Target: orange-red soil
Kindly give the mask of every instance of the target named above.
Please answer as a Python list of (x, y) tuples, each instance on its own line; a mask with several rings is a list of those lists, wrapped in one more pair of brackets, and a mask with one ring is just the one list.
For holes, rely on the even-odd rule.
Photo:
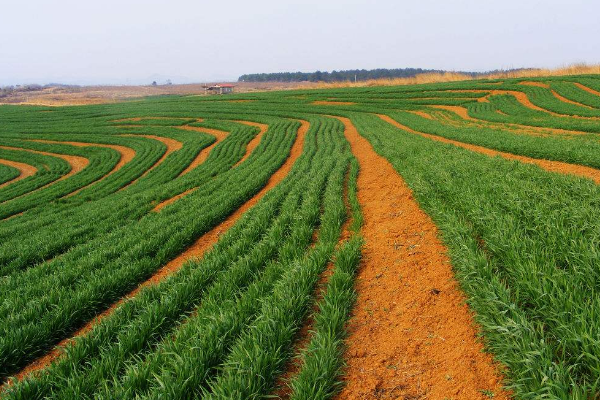
[(455, 280), (445, 248), (438, 238), (438, 232), (434, 224), (419, 207), (410, 190), (389, 162), (376, 153), (369, 142), (358, 133), (349, 119), (339, 118), (345, 124), (345, 134), (360, 165), (358, 180), (358, 197), (365, 217), (362, 232), (365, 242), (363, 257), (356, 284), (358, 297), (348, 328), (345, 386), (337, 399), (442, 399), (446, 398), (471, 400), (488, 398), (482, 390), (491, 390), (497, 399), (506, 399), (510, 396), (501, 388), (501, 375), (491, 356), (483, 352), (483, 346), (477, 339), (478, 330)]
[(352, 102), (340, 101), (314, 101), (310, 104), (317, 105), (354, 105), (357, 103)]
[[(432, 120), (434, 119), (433, 116), (423, 111), (407, 111), (409, 112), (416, 115), (420, 116), (427, 119)], [(466, 112), (466, 109), (465, 110)]]
[(191, 259), (199, 258), (217, 242), (221, 234), (227, 230), (249, 209), (253, 206), (270, 190), (282, 181), (289, 172), (295, 162), (302, 153), (305, 135), (309, 127), (309, 122), (301, 121), (302, 125), (298, 131), (298, 135), (285, 162), (270, 178), (265, 187), (232, 214), (224, 221), (202, 236), (191, 246), (177, 257), (158, 270), (154, 275), (140, 285), (134, 290), (89, 322), (71, 337), (62, 341), (51, 351), (44, 356), (39, 358), (15, 375), (15, 380), (21, 380), (33, 373), (39, 372), (53, 362), (62, 355), (64, 347), (73, 344), (73, 340), (88, 333), (100, 321), (111, 314), (116, 308), (135, 295), (146, 286), (153, 285), (158, 283), (181, 268), (185, 262)]
[[(464, 107), (460, 106), (438, 105), (432, 105), (429, 107), (450, 111), (458, 115), (463, 119), (487, 126), (494, 129), (505, 130), (509, 129), (519, 133), (539, 135), (553, 134), (574, 135), (587, 135), (587, 132), (568, 130), (556, 128), (539, 127), (512, 123), (497, 123), (474, 118), (468, 115), (468, 110)], [(498, 110), (497, 110), (498, 114), (507, 115)]]
[(76, 174), (85, 168), (89, 164), (89, 160), (84, 157), (69, 155), (54, 153), (23, 148), (6, 146), (0, 146), (0, 148), (12, 150), (17, 150), (26, 151), (43, 155), (61, 158), (70, 164), (71, 170), (66, 174), (62, 176), (58, 179), (43, 186), (35, 190), (41, 190), (55, 183), (66, 179)]
[(594, 110), (594, 108), (589, 106), (585, 104), (580, 103), (566, 98), (557, 93), (556, 91), (552, 90), (551, 91), (554, 97), (563, 102), (582, 107), (589, 109)]
[(163, 143), (167, 146), (167, 149), (160, 159), (139, 177), (123, 187), (119, 190), (123, 190), (136, 182), (141, 178), (145, 176), (152, 170), (162, 163), (170, 154), (182, 148), (182, 143), (176, 140), (170, 138), (152, 135), (140, 134), (125, 134), (121, 136), (138, 137), (143, 137), (159, 141)]
[(576, 86), (581, 89), (588, 92), (588, 93), (593, 94), (597, 96), (600, 96), (600, 92), (599, 92), (584, 85), (580, 83), (576, 82), (574, 82), (575, 86)]
[(196, 187), (189, 189), (173, 197), (163, 201), (155, 206), (152, 211), (154, 212), (158, 212), (161, 210), (165, 207), (173, 203), (187, 195), (191, 193), (197, 189), (197, 187)]
[(543, 82), (535, 81), (523, 81), (518, 83), (521, 85), (530, 86), (535, 86), (545, 88), (549, 88), (551, 87), (547, 84)]
[(247, 144), (246, 151), (244, 155), (234, 166), (234, 168), (246, 160), (257, 146), (259, 145), (263, 135), (268, 129), (268, 125), (265, 124), (248, 121), (235, 120), (235, 122), (259, 128), (259, 133)]
[[(551, 90), (552, 95), (561, 101), (564, 102), (583, 107), (590, 109), (594, 109), (594, 108), (584, 104), (568, 99), (562, 96), (555, 91)], [(546, 83), (530, 81), (524, 81), (519, 83), (522, 85), (535, 86), (536, 86), (548, 89), (550, 89), (550, 85), (546, 84)], [(577, 83), (576, 83), (576, 85), (581, 85)]]
[(216, 145), (227, 137), (228, 132), (216, 129), (200, 127), (185, 125), (186, 126), (177, 127), (180, 129), (193, 131), (210, 134), (214, 136), (216, 140), (214, 143), (201, 150), (197, 156), (187, 168), (181, 172), (180, 176), (187, 174), (190, 171), (194, 169), (203, 163), (208, 157), (211, 151)]
[[(217, 129), (201, 128), (188, 126), (184, 126), (180, 129), (192, 130), (212, 134), (217, 138), (216, 142), (204, 149), (202, 151), (190, 166), (184, 170), (180, 176), (185, 174), (205, 161), (213, 147), (218, 143), (225, 138), (228, 132), (216, 130)], [(264, 124), (247, 121), (233, 121), (235, 122), (258, 127), (260, 130), (259, 134), (248, 143), (245, 155), (233, 166), (235, 167), (245, 160), (259, 144), (263, 134), (268, 130), (268, 125)], [(192, 188), (158, 204), (152, 211), (158, 212), (167, 205), (171, 204), (192, 192), (196, 190), (196, 188)]]
[[(120, 158), (118, 162), (109, 173), (105, 175), (102, 179), (116, 172), (129, 162), (135, 157), (135, 151), (131, 148), (125, 146), (110, 144), (100, 144), (83, 142), (63, 141), (55, 141), (49, 140), (37, 139), (32, 141), (45, 143), (62, 144), (66, 144), (78, 147), (99, 147), (110, 148), (119, 152)], [(70, 197), (76, 194), (85, 188), (89, 186), (89, 184), (69, 194), (64, 197)], [(93, 181), (90, 185), (95, 183)]]
[[(458, 92), (485, 93), (487, 93), (486, 98), (493, 95), (511, 95), (515, 97), (522, 105), (530, 109), (547, 113), (554, 116), (566, 118), (573, 118), (591, 120), (596, 120), (600, 119), (600, 117), (588, 117), (571, 115), (556, 113), (547, 109), (539, 107), (532, 103), (524, 92), (508, 90), (499, 90), (501, 89), (487, 90), (474, 89), (470, 90), (455, 90)], [(574, 102), (563, 97), (559, 95), (553, 91), (553, 93), (559, 100), (568, 102), (573, 103), (578, 105), (582, 105), (582, 104)], [(455, 91), (454, 89), (449, 91)]]
[(416, 131), (406, 126), (399, 123), (388, 116), (384, 115), (377, 115), (383, 120), (403, 130), (437, 141), (450, 144), (476, 152), (490, 156), (500, 156), (509, 159), (536, 165), (548, 171), (557, 173), (574, 175), (591, 179), (596, 183), (600, 185), (600, 170), (589, 167), (550, 160), (536, 159), (528, 157), (499, 151), (480, 146), (464, 143), (434, 135)]
[(0, 159), (0, 164), (2, 164), (18, 169), (21, 174), (15, 178), (0, 185), (0, 189), (13, 183), (26, 178), (33, 175), (37, 172), (37, 168), (33, 166), (28, 164), (4, 159)]

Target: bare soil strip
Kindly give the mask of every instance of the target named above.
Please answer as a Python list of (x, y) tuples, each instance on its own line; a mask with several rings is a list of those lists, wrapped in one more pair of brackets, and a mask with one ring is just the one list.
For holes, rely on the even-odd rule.
[[(192, 130), (212, 134), (217, 137), (217, 141), (201, 151), (201, 152), (193, 163), (184, 170), (180, 176), (185, 174), (205, 161), (213, 147), (226, 137), (227, 132), (214, 129), (193, 127), (185, 125), (180, 129)], [(237, 122), (253, 126), (258, 126), (262, 131), (248, 144), (246, 152), (243, 158), (239, 162), (234, 165), (234, 167), (238, 165), (247, 158), (254, 149), (259, 143), (263, 133), (268, 129), (268, 126), (264, 124), (260, 124), (246, 121), (234, 121)], [(171, 204), (192, 192), (196, 190), (196, 188), (192, 188), (158, 204), (152, 211), (154, 212), (158, 212), (167, 205)], [(258, 138), (258, 139), (254, 144), (253, 142)]]
[(257, 146), (259, 145), (263, 135), (268, 129), (268, 125), (265, 124), (248, 121), (235, 120), (234, 122), (240, 123), (242, 124), (259, 128), (259, 133), (247, 144), (246, 151), (244, 155), (234, 166), (234, 168), (246, 160)]
[(551, 172), (574, 175), (591, 179), (597, 184), (600, 184), (600, 170), (584, 166), (556, 161), (537, 159), (494, 150), (484, 147), (461, 142), (426, 133), (416, 131), (406, 126), (399, 123), (388, 116), (379, 114), (378, 115), (381, 119), (391, 124), (400, 129), (437, 141), (450, 144), (476, 152), (487, 155), (492, 157), (499, 156), (512, 160), (516, 160), (522, 162), (537, 165), (543, 169)]
[(562, 96), (552, 89), (551, 91), (554, 97), (563, 102), (567, 103), (581, 107), (593, 110), (595, 110), (595, 108), (566, 98)]
[[(465, 107), (459, 106), (437, 105), (432, 105), (428, 107), (441, 109), (453, 112), (461, 117), (461, 118), (475, 123), (484, 124), (494, 129), (506, 130), (508, 128), (513, 128), (518, 131), (527, 134), (533, 133), (534, 134), (542, 134), (542, 135), (550, 133), (554, 134), (571, 135), (589, 135), (589, 133), (587, 132), (568, 130), (557, 128), (538, 127), (513, 123), (496, 123), (471, 117), (468, 113), (468, 111)], [(503, 115), (507, 115), (498, 110), (497, 112)]]
[[(213, 144), (202, 151), (197, 158), (180, 176), (188, 172), (205, 161), (213, 147), (226, 136), (229, 132), (215, 130), (215, 129), (191, 127), (189, 126), (185, 126), (180, 128), (213, 134), (217, 137), (217, 141)], [(252, 152), (259, 144), (263, 134), (268, 130), (268, 125), (264, 124), (247, 121), (238, 121), (235, 122), (258, 127), (260, 130), (259, 134), (248, 143), (245, 155), (233, 167), (237, 166), (247, 159)], [(191, 188), (182, 193), (179, 194), (156, 205), (152, 212), (158, 212), (167, 205), (171, 204), (185, 196), (196, 190), (196, 188)]]
[(597, 96), (600, 96), (600, 92), (599, 92), (584, 85), (580, 83), (576, 82), (574, 82), (575, 86), (591, 94), (593, 94)]
[(162, 210), (165, 207), (173, 203), (187, 195), (191, 193), (197, 189), (197, 187), (196, 187), (189, 189), (173, 197), (163, 201), (155, 206), (152, 210), (152, 212), (158, 212)]
[[(417, 115), (430, 120), (434, 120), (433, 116), (423, 111), (407, 111), (413, 114)], [(466, 112), (466, 109), (465, 110)]]
[(314, 101), (310, 104), (317, 105), (354, 105), (357, 103), (352, 102), (342, 101)]
[(182, 143), (176, 140), (170, 138), (152, 135), (140, 134), (125, 134), (120, 136), (137, 137), (143, 137), (159, 141), (163, 143), (167, 146), (167, 149), (161, 158), (157, 162), (144, 172), (141, 176), (119, 189), (119, 191), (123, 190), (136, 182), (140, 179), (145, 176), (152, 170), (162, 163), (170, 154), (182, 148)]
[(24, 163), (14, 161), (10, 160), (0, 159), (0, 163), (17, 169), (20, 171), (20, 175), (17, 177), (0, 185), (0, 189), (10, 184), (34, 175), (38, 170), (34, 166)]
[(549, 88), (551, 87), (547, 84), (543, 82), (533, 81), (523, 81), (518, 83), (521, 85), (530, 86), (535, 86), (545, 88)]
[(492, 391), (496, 399), (508, 399), (508, 395), (501, 387), (501, 375), (491, 356), (483, 352), (483, 346), (477, 339), (478, 331), (453, 274), (447, 251), (438, 238), (437, 228), (416, 202), (411, 191), (389, 162), (375, 152), (369, 142), (359, 134), (349, 119), (339, 117), (345, 126), (345, 134), (360, 165), (358, 180), (358, 197), (365, 217), (362, 232), (365, 242), (362, 260), (356, 283), (357, 301), (349, 326), (348, 349), (346, 353), (347, 365), (344, 388), (337, 399), (389, 398), (410, 399), (424, 398), (435, 399), (487, 399), (486, 390)]
[[(463, 119), (457, 120), (447, 115), (442, 115), (436, 114), (435, 119), (438, 121), (450, 126), (461, 127), (471, 127), (492, 129), (523, 135), (542, 137), (547, 137), (555, 134), (558, 132), (547, 131), (541, 128), (527, 129), (527, 126), (517, 126), (509, 124), (503, 124), (491, 122), (479, 121), (471, 121)], [(570, 132), (565, 134), (571, 134)]]
[[(83, 142), (63, 141), (56, 141), (39, 139), (31, 140), (31, 141), (44, 143), (59, 144), (66, 144), (78, 147), (100, 147), (109, 148), (117, 151), (120, 155), (119, 161), (108, 174), (101, 178), (101, 180), (116, 172), (133, 159), (136, 154), (135, 150), (125, 146), (109, 144), (100, 144)], [(66, 197), (70, 197), (96, 182), (93, 182), (65, 196)]]
[[(563, 102), (569, 103), (575, 105), (583, 107), (590, 109), (594, 109), (594, 108), (584, 104), (568, 99), (562, 96), (555, 91), (551, 89), (551, 93), (558, 99)], [(550, 89), (550, 85), (540, 82), (528, 81), (525, 81), (518, 83), (522, 85), (532, 86), (536, 86), (548, 89)], [(576, 85), (581, 85), (577, 83), (576, 83)]]
[(306, 133), (310, 125), (305, 121), (301, 121), (301, 126), (298, 132), (297, 137), (291, 149), (289, 156), (285, 162), (270, 178), (265, 187), (221, 223), (202, 236), (191, 246), (177, 257), (158, 270), (154, 275), (93, 319), (80, 329), (70, 338), (64, 339), (55, 348), (45, 355), (37, 359), (14, 376), (18, 382), (33, 373), (41, 371), (62, 355), (66, 346), (73, 344), (75, 339), (88, 333), (96, 324), (109, 315), (118, 307), (126, 301), (134, 296), (145, 287), (156, 284), (180, 269), (188, 259), (199, 258), (217, 242), (221, 234), (226, 231), (249, 209), (253, 206), (270, 190), (280, 183), (287, 175), (298, 158), (302, 153)]
[(186, 174), (203, 163), (207, 159), (210, 152), (217, 144), (226, 138), (229, 132), (224, 131), (216, 129), (199, 127), (186, 125), (176, 128), (180, 129), (199, 132), (209, 134), (214, 136), (216, 140), (214, 143), (203, 149), (199, 153), (195, 159), (190, 164), (179, 176), (182, 176)]
[[(487, 93), (486, 98), (493, 95), (512, 95), (524, 106), (530, 109), (547, 113), (554, 116), (565, 118), (573, 118), (591, 120), (599, 120), (600, 117), (588, 117), (556, 113), (547, 109), (539, 107), (532, 103), (524, 92), (509, 90), (490, 90), (472, 89), (470, 90), (448, 90), (452, 92), (456, 92)], [(560, 100), (565, 98), (552, 91), (555, 96)], [(585, 106), (579, 103), (575, 103), (576, 105)], [(566, 102), (574, 103), (567, 99)]]
[[(34, 190), (38, 191), (46, 188), (58, 182), (66, 179), (76, 174), (85, 168), (89, 164), (89, 160), (84, 157), (54, 153), (47, 152), (35, 150), (24, 148), (5, 146), (0, 146), (2, 149), (26, 151), (43, 155), (61, 158), (70, 164), (71, 170), (66, 174), (62, 176), (56, 180)], [(16, 197), (17, 198), (27, 195), (26, 194)]]

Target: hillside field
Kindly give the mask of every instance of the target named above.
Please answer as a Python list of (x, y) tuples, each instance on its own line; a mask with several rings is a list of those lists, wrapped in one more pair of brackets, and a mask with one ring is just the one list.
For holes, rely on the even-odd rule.
[(103, 104), (72, 106), (0, 105), (0, 399), (440, 399), (600, 399), (600, 74), (475, 80), (398, 86), (291, 90), (215, 96), (167, 95)]

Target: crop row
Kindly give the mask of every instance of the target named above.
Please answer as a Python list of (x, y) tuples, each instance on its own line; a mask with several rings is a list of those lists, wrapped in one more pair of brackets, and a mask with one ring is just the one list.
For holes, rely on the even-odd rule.
[[(9, 389), (9, 398), (37, 398), (53, 393), (56, 398), (76, 397), (97, 395), (122, 398), (167, 396), (172, 397), (191, 398), (196, 394), (213, 387), (215, 394), (232, 389), (234, 374), (222, 366), (233, 366), (231, 359), (245, 356), (252, 350), (257, 334), (274, 353), (259, 365), (275, 377), (277, 368), (289, 355), (278, 351), (283, 341), (291, 342), (310, 302), (310, 294), (320, 272), (329, 259), (338, 238), (345, 212), (343, 200), (343, 183), (348, 164), (348, 149), (335, 123), (312, 119), (312, 129), (308, 132), (303, 154), (287, 178), (273, 189), (232, 228), (201, 261), (190, 262), (178, 273), (159, 285), (145, 289), (102, 321), (87, 335), (79, 340), (58, 363), (50, 367), (47, 373), (15, 385)], [(268, 390), (268, 381), (262, 380), (265, 374), (247, 377), (261, 380), (251, 382), (242, 390), (251, 390), (255, 393)], [(318, 239), (314, 247), (309, 246), (318, 222)], [(287, 326), (286, 335), (281, 335), (277, 326)]]

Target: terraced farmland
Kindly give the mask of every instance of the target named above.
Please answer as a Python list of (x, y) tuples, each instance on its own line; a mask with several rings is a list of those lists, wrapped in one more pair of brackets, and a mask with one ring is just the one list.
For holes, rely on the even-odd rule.
[(252, 399), (256, 398), (323, 399), (399, 398), (404, 399), (592, 399), (600, 397), (600, 153), (600, 75), (488, 80), (406, 86), (270, 92), (222, 96), (164, 96), (120, 103), (68, 107), (0, 106), (0, 357), (1, 399)]

